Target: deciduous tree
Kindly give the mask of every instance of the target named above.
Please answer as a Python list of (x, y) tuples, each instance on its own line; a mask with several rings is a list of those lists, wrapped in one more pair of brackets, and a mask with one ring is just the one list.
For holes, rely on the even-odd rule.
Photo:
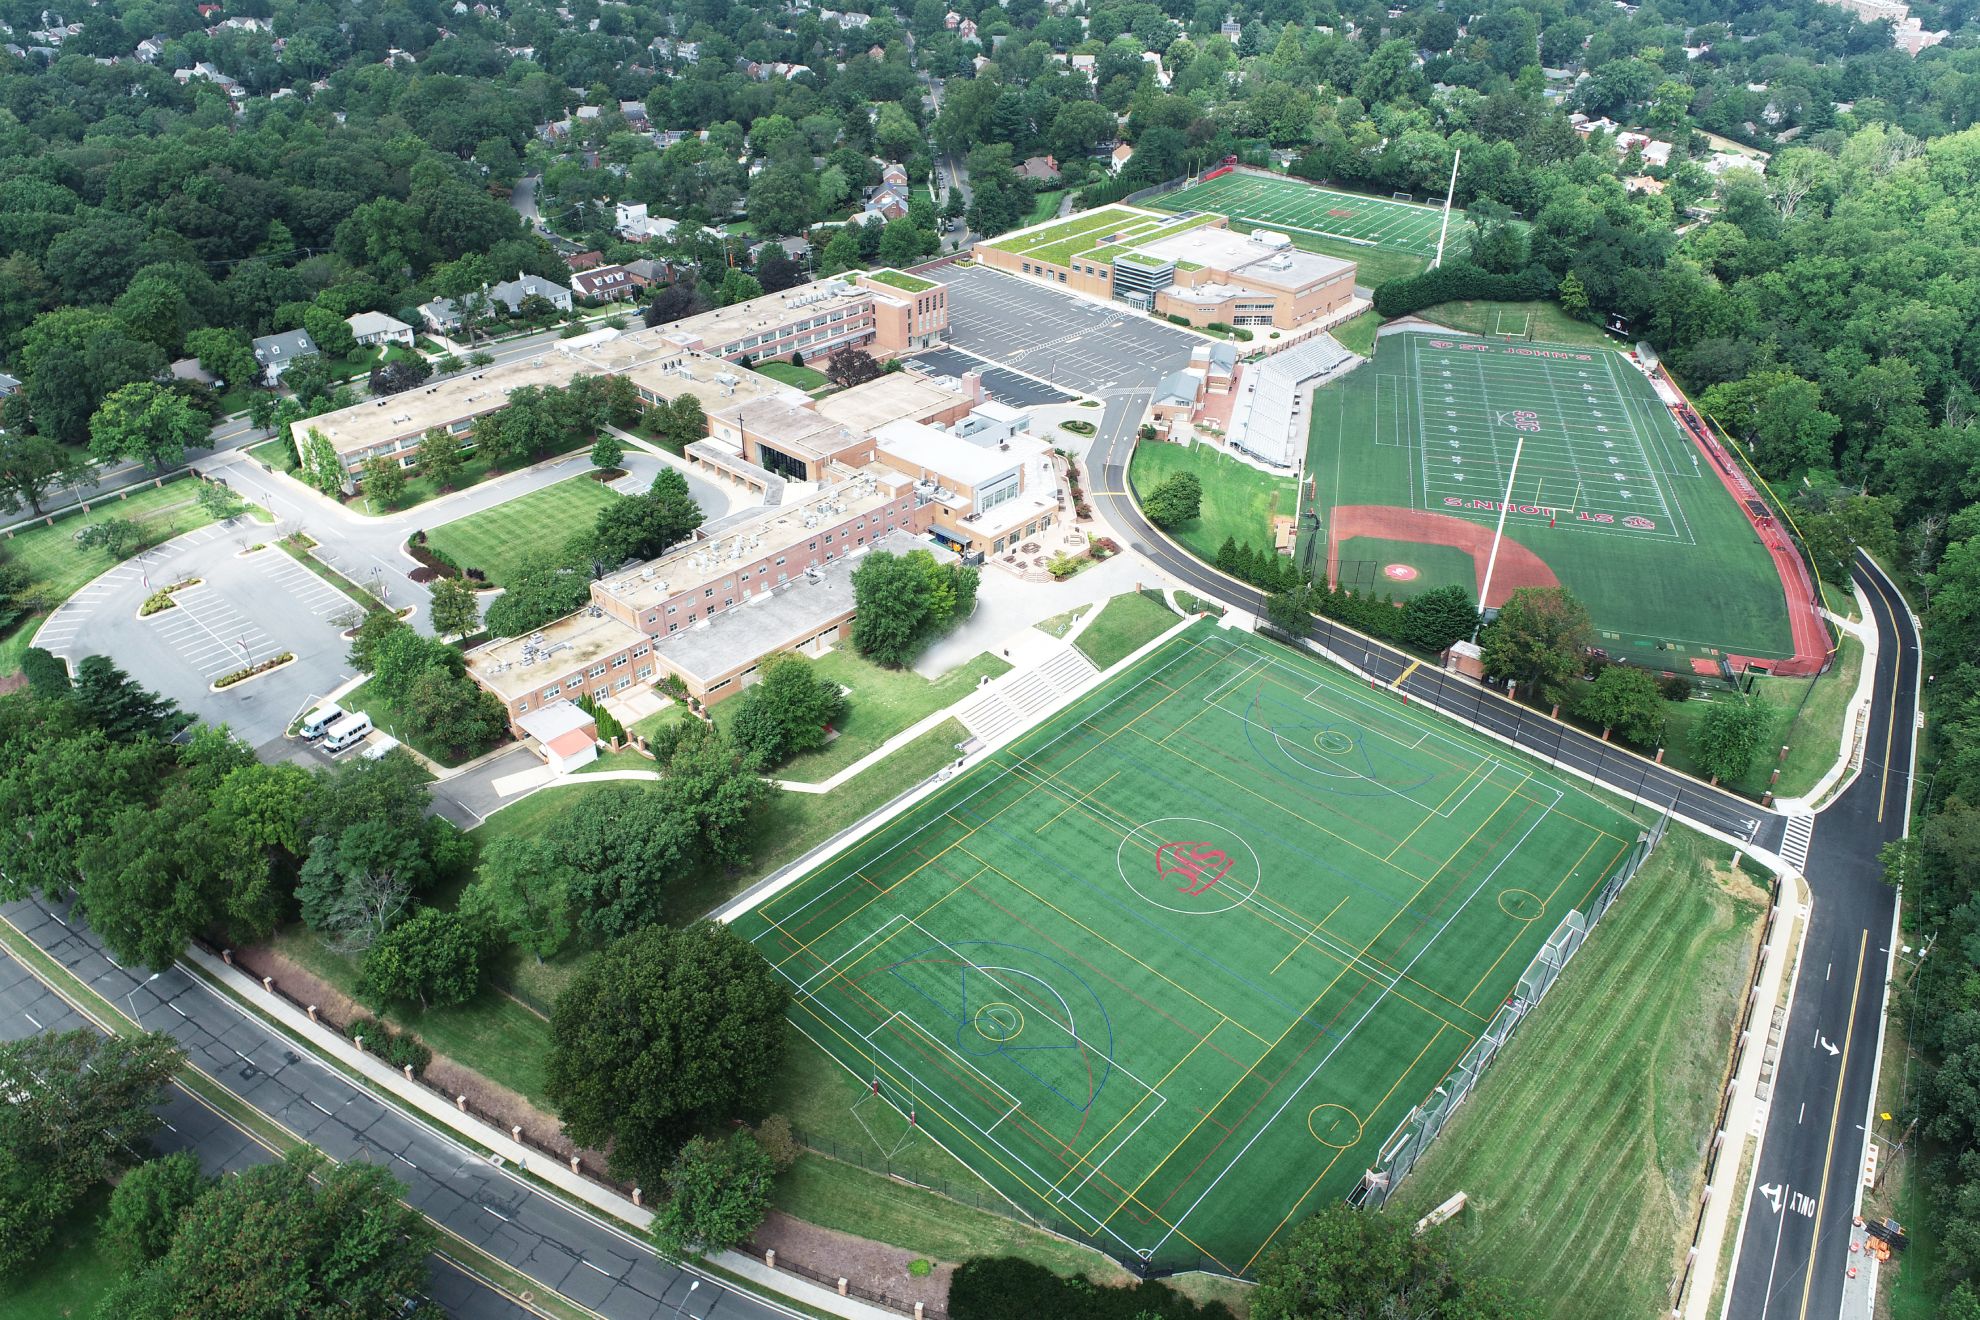
[(436, 426), (428, 429), (422, 436), (416, 451), (419, 474), (433, 481), (443, 490), (451, 490), (457, 481), (465, 460), (458, 438), (449, 433), (445, 428)]
[(476, 883), (463, 894), (462, 911), (505, 935), (513, 943), (531, 953), (539, 962), (560, 950), (573, 932), (572, 891), (578, 876), (547, 839), (529, 837), (499, 838), (486, 848), (478, 865)]
[(681, 929), (650, 925), (607, 947), (575, 977), (553, 1008), (545, 1090), (574, 1141), (609, 1151), (614, 1173), (651, 1187), (661, 1186), (681, 1144), (705, 1126), (751, 1115), (763, 1104), (780, 1064), (785, 1036), (781, 1020), (788, 996), (783, 984), (754, 947), (724, 925), (703, 922)]
[(182, 1150), (142, 1163), (125, 1175), (112, 1194), (102, 1236), (114, 1257), (128, 1270), (139, 1270), (166, 1253), (185, 1212), (212, 1187), (195, 1156)]
[(430, 612), (435, 632), (442, 637), (467, 637), (480, 628), (480, 609), (477, 593), (465, 579), (443, 576), (431, 584)]
[(483, 938), (473, 923), (456, 913), (425, 906), (378, 937), (365, 954), (359, 968), (358, 992), (376, 1004), (417, 999), (422, 1009), (451, 1006), (471, 999), (478, 992)]
[(1151, 521), (1161, 527), (1174, 527), (1200, 517), (1202, 490), (1200, 479), (1193, 472), (1181, 471), (1172, 474), (1153, 487), (1143, 501), (1143, 509)]
[(1488, 673), (1515, 681), (1521, 691), (1558, 702), (1564, 698), (1567, 682), (1582, 671), (1595, 636), (1586, 608), (1563, 588), (1521, 588), (1514, 591), (1481, 636), (1482, 659)]
[(122, 386), (108, 396), (90, 419), (90, 455), (102, 462), (128, 459), (145, 463), (158, 475), (184, 461), (186, 449), (205, 441), (208, 428), (205, 419), (178, 393), (147, 381)]
[(404, 469), (396, 458), (383, 455), (373, 455), (363, 464), (363, 488), (366, 495), (378, 504), (389, 509), (397, 506), (406, 493), (407, 481)]
[(660, 1253), (675, 1259), (724, 1251), (746, 1242), (767, 1215), (775, 1169), (769, 1156), (748, 1131), (736, 1131), (720, 1141), (696, 1135), (685, 1144), (665, 1171), (664, 1199), (655, 1211), (649, 1232)]
[(1468, 1320), (1526, 1320), (1536, 1314), (1505, 1286), (1454, 1254), (1445, 1236), (1412, 1233), (1411, 1223), (1374, 1210), (1358, 1209), (1337, 1202), (1295, 1226), (1259, 1265), (1259, 1283), (1251, 1299), (1255, 1320), (1304, 1320), (1318, 1316), (1461, 1315)]
[(1430, 653), (1441, 653), (1457, 641), (1470, 638), (1477, 625), (1478, 615), (1469, 593), (1462, 586), (1453, 585), (1422, 592), (1403, 605), (1397, 637), (1405, 644)]
[(1654, 676), (1647, 671), (1628, 665), (1612, 664), (1604, 667), (1578, 701), (1578, 714), (1602, 726), (1605, 738), (1613, 729), (1629, 742), (1648, 747), (1660, 746), (1666, 721), (1665, 703)]
[(0, 511), (15, 513), (25, 504), (36, 516), (44, 512), (41, 501), (50, 490), (66, 485), (95, 484), (89, 464), (78, 454), (62, 446), (50, 437), (0, 429)]
[(1722, 780), (1735, 780), (1744, 775), (1769, 734), (1775, 712), (1772, 706), (1757, 696), (1743, 699), (1721, 699), (1713, 701), (1692, 731), (1691, 750), (1701, 769), (1716, 783)]
[(733, 700), (738, 704), (727, 729), (739, 748), (764, 768), (778, 766), (795, 755), (824, 746), (833, 725), (843, 718), (847, 704), (838, 684), (818, 676), (810, 659), (792, 652), (768, 656), (758, 664), (758, 681)]

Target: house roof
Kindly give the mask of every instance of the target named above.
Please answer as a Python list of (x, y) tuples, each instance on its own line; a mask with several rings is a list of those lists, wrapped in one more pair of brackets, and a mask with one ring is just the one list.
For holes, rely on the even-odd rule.
[(554, 300), (558, 294), (569, 294), (569, 289), (565, 286), (532, 274), (520, 274), (516, 280), (506, 281), (491, 287), (490, 297), (513, 306), (529, 296), (542, 296)]
[(253, 351), (256, 359), (264, 365), (318, 352), (317, 346), (306, 330), (297, 329), (286, 332), (257, 338), (253, 342)]
[[(595, 719), (570, 700), (556, 700), (517, 717), (516, 722), (526, 734), (547, 745), (552, 744), (558, 739), (573, 733), (583, 734), (587, 729), (595, 731)], [(547, 672), (540, 676), (546, 680), (551, 675)]]
[(571, 730), (547, 741), (545, 745), (547, 749), (561, 759), (568, 759), (582, 752), (595, 744), (595, 739), (581, 730)]
[(573, 289), (588, 296), (609, 290), (631, 287), (634, 282), (632, 274), (624, 265), (609, 265), (575, 273), (571, 281)]
[(410, 326), (390, 315), (373, 311), (363, 311), (346, 318), (347, 324), (355, 336), (410, 331)]
[(1156, 388), (1154, 403), (1158, 404), (1173, 403), (1195, 403), (1198, 379), (1187, 371), (1179, 369), (1166, 374)]

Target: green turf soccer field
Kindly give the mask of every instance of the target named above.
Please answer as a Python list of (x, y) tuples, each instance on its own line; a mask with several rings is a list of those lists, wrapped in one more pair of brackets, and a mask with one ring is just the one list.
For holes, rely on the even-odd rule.
[[(1320, 550), (1330, 546), (1336, 578), (1347, 585), (1383, 590), (1458, 583), (1476, 593), (1517, 440), (1525, 439), (1493, 589), (1496, 604), (1515, 586), (1563, 585), (1585, 604), (1610, 651), (1655, 667), (1680, 668), (1727, 653), (1774, 661), (1794, 654), (1786, 600), (1777, 570), (1744, 514), (1634, 366), (1614, 351), (1570, 348), (1441, 332), (1382, 334), (1373, 361), (1316, 392), (1307, 470), (1321, 517)], [(1423, 555), (1368, 559), (1359, 545), (1366, 537), (1425, 544)]]
[(1351, 1192), (1410, 1108), (1426, 1098), (1489, 1022), (1546, 936), (1622, 865), (1639, 834), (1636, 823), (1541, 767), (1306, 656), (1202, 621), (735, 923), (790, 983), (793, 1022), (874, 1091), (853, 1108), (883, 1159), (920, 1134), (939, 1142), (1027, 1213), (1124, 1258), (1243, 1274), (1295, 1217)]
[[(1274, 229), (1303, 231), (1387, 250), (1425, 257), (1434, 256), (1443, 215), (1439, 207), (1339, 192), (1298, 180), (1234, 172), (1153, 200), (1147, 204), (1168, 211), (1210, 211)], [(1465, 228), (1465, 215), (1460, 209), (1452, 214), (1451, 239), (1461, 239)]]

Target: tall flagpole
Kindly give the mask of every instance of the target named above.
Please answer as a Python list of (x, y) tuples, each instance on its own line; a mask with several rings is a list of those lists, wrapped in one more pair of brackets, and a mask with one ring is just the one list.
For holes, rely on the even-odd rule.
[(1454, 199), (1455, 182), (1461, 157), (1461, 151), (1454, 150), (1453, 164), (1444, 207), (1435, 259), (1431, 264), (1432, 270), (1440, 266), (1446, 241), (1451, 210)]
[(1479, 597), (1479, 621), (1471, 638), (1472, 643), (1476, 644), (1483, 625), (1483, 616), (1511, 503), (1514, 482), (1523, 449), (1524, 439), (1523, 434), (1517, 442), (1495, 533)]

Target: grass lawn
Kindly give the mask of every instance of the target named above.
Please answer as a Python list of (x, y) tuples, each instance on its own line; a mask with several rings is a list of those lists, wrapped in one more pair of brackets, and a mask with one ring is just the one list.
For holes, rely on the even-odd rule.
[[(933, 682), (908, 669), (890, 670), (868, 661), (850, 648), (841, 648), (813, 662), (818, 676), (851, 690), (848, 712), (839, 730), (839, 736), (819, 751), (799, 756), (774, 771), (776, 778), (806, 782), (822, 781), (879, 747), (887, 740), (932, 713), (961, 701), (976, 689), (982, 676), (997, 677), (1013, 667), (1001, 658), (985, 652)], [(725, 727), (740, 704), (726, 701), (714, 707), (716, 725)]]
[(679, 704), (671, 702), (659, 710), (639, 721), (630, 728), (630, 732), (651, 740), (664, 728), (688, 716), (686, 708)]
[(1372, 355), (1377, 332), (1384, 319), (1371, 308), (1329, 332), (1342, 345), (1360, 356), (1367, 357)]
[(0, 1284), (0, 1317), (89, 1317), (120, 1273), (101, 1240), (101, 1232), (110, 1194), (108, 1186), (96, 1186), (58, 1223), (52, 1245), (19, 1277)]
[[(410, 509), (444, 495), (456, 493), (518, 469), (510, 468), (498, 469), (488, 460), (471, 450), (463, 456), (463, 463), (451, 487), (443, 490), (437, 483), (415, 472), (409, 473), (404, 494), (398, 502), (387, 506), (360, 495), (362, 511), (375, 516)], [(588, 451), (591, 446), (586, 442), (551, 457)]]
[[(54, 521), (18, 531), (0, 542), (0, 558), (25, 564), (35, 585), (53, 605), (66, 600), (87, 583), (119, 563), (103, 548), (82, 549), (75, 544), (75, 536), (86, 527), (113, 517), (133, 520), (145, 528), (148, 544), (155, 545), (215, 521), (195, 500), (196, 483), (175, 480), (161, 487), (146, 486), (133, 489), (125, 499), (109, 494), (94, 501), (90, 512), (71, 511), (54, 515)], [(33, 616), (0, 638), (0, 678), (16, 672), (40, 619)]]
[(1064, 638), (1078, 621), (1091, 609), (1091, 605), (1082, 605), (1071, 610), (1048, 618), (1038, 622), (1035, 627), (1056, 638)]
[(777, 381), (808, 392), (826, 386), (829, 382), (824, 373), (813, 368), (781, 361), (759, 364), (753, 368), (756, 372)]
[(627, 749), (618, 751), (603, 751), (590, 763), (580, 769), (577, 773), (595, 773), (630, 770), (650, 772), (657, 772), (659, 768), (654, 760), (634, 750)]
[(1146, 592), (1130, 592), (1112, 598), (1074, 642), (1074, 646), (1097, 667), (1104, 670), (1175, 625), (1179, 620), (1158, 597)]
[(1582, 347), (1613, 348), (1616, 342), (1598, 327), (1568, 316), (1557, 303), (1551, 301), (1509, 302), (1466, 300), (1433, 305), (1414, 314), (1426, 320), (1481, 336), (1498, 336), (1502, 312), (1509, 323), (1523, 313), (1530, 317), (1532, 341)]
[[(548, 1022), (490, 986), (465, 1005), (427, 1010), (401, 1005), (385, 1016), (397, 1027), (411, 1030), (435, 1051), (478, 1071), (491, 1080), (518, 1092), (538, 1106), (549, 1107), (543, 1091), (543, 1067), (551, 1046)], [(333, 950), (317, 935), (298, 925), (278, 934), (271, 942), (277, 951), (349, 994), (355, 984), (358, 959)]]
[(1682, 828), (1676, 828), (1601, 923), (1548, 998), (1501, 1053), (1488, 1075), (1398, 1191), (1389, 1208), (1405, 1220), (1421, 1215), (1458, 1190), (1469, 1193), (1469, 1209), (1443, 1231), (1462, 1235), (1494, 1273), (1517, 1280), (1528, 1296), (1549, 1298), (1547, 1314), (1566, 1320), (1652, 1314), (1668, 1308), (1667, 1288), (1688, 1243), (1716, 1103), (1765, 902), (1764, 892), (1746, 875), (1722, 869), (1724, 848)]
[(1145, 494), (1176, 471), (1194, 472), (1203, 486), (1200, 518), (1168, 532), (1204, 561), (1212, 561), (1226, 537), (1268, 549), (1272, 545), (1271, 518), (1295, 513), (1295, 484), (1290, 477), (1269, 474), (1209, 446), (1158, 442), (1137, 444), (1130, 460), (1130, 479), (1136, 489)]
[[(1745, 775), (1727, 787), (1756, 797), (1766, 789), (1781, 744), (1791, 748), (1775, 790), (1777, 796), (1798, 796), (1809, 791), (1838, 758), (1843, 737), (1846, 706), (1858, 683), (1863, 657), (1861, 644), (1845, 634), (1834, 665), (1827, 673), (1814, 678), (1756, 678), (1753, 690), (1776, 708), (1778, 718), (1774, 735), (1763, 740), (1763, 750)], [(1670, 718), (1666, 733), (1666, 763), (1687, 773), (1699, 774), (1690, 749), (1690, 736), (1709, 708), (1706, 701), (1696, 700), (1669, 707)]]
[(450, 555), (459, 565), (482, 569), (493, 584), (503, 584), (531, 554), (555, 551), (576, 531), (592, 524), (598, 511), (623, 498), (588, 474), (580, 474), (490, 508), (429, 530), (429, 546)]
[(1044, 191), (1036, 195), (1027, 217), (1021, 223), (1026, 225), (1040, 223), (1051, 218), (1057, 213), (1066, 189), (1061, 188)]
[(299, 468), (293, 443), (286, 437), (278, 436), (250, 447), (248, 451), (252, 458), (280, 472), (295, 473)]

